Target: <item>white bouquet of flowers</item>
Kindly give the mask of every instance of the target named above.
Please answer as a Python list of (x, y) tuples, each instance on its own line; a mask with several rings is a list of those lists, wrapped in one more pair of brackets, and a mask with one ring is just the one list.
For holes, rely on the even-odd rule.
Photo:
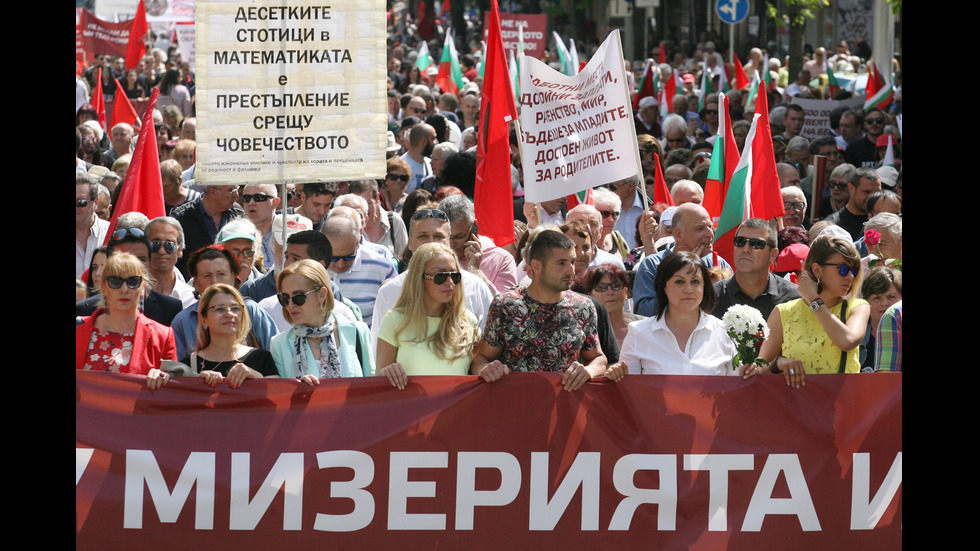
[(769, 328), (760, 311), (750, 306), (737, 304), (732, 306), (727, 310), (722, 319), (726, 332), (736, 345), (737, 352), (733, 360), (733, 370), (742, 365), (746, 365), (754, 362), (761, 365), (767, 365), (766, 361), (758, 358), (758, 350), (760, 343), (769, 337)]

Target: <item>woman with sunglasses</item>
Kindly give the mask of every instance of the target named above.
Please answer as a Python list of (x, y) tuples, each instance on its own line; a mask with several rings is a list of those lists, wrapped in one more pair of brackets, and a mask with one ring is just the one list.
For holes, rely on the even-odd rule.
[(374, 376), (374, 359), (370, 349), (371, 336), (366, 324), (333, 314), (334, 299), (328, 274), (323, 264), (306, 258), (290, 265), (278, 275), (278, 299), (283, 308), (284, 318), (293, 326), (287, 331), (276, 335), (272, 340), (270, 348), (280, 376), (284, 378), (297, 378), (311, 386), (318, 385), (321, 378)]
[(436, 242), (422, 245), (413, 254), (405, 283), (400, 296), (394, 307), (385, 314), (381, 322), (377, 347), (377, 364), (385, 366), (380, 371), (397, 389), (405, 389), (408, 375), (468, 375), (474, 346), (478, 336), (478, 322), (474, 315), (467, 309), (459, 264), (452, 250), (444, 244)]
[(107, 259), (100, 288), (101, 298), (100, 308), (91, 315), (76, 319), (76, 370), (93, 370), (146, 375), (148, 388), (155, 391), (168, 381), (170, 376), (160, 370), (161, 362), (165, 360), (177, 360), (174, 335), (171, 328), (160, 324), (144, 316), (140, 308), (149, 277), (145, 266), (136, 256), (122, 252), (117, 252)]
[(861, 261), (859, 254), (851, 242), (843, 238), (824, 235), (812, 241), (798, 289), (801, 298), (777, 305), (769, 317), (770, 338), (762, 343), (760, 356), (769, 362), (771, 372), (783, 374), (789, 386), (797, 388), (805, 385), (806, 373), (855, 373), (860, 371), (859, 346), (865, 336), (871, 308), (866, 300), (854, 298), (854, 291), (860, 287)]
[(221, 283), (208, 286), (201, 296), (198, 305), (198, 339), (197, 350), (180, 361), (189, 366), (208, 384), (213, 387), (226, 378), (232, 388), (239, 388), (247, 378), (278, 377), (276, 365), (270, 352), (243, 344), (251, 327), (249, 315), (242, 297), (233, 286)]
[(628, 333), (629, 324), (635, 321), (646, 319), (645, 316), (626, 312), (625, 308), (630, 292), (630, 285), (629, 276), (626, 271), (614, 264), (600, 264), (593, 267), (576, 277), (571, 289), (581, 294), (590, 295), (600, 301), (607, 310), (616, 338), (621, 348)]
[(407, 194), (405, 190), (412, 175), (411, 170), (407, 162), (398, 157), (387, 160), (387, 173), (384, 181), (381, 186), (380, 197), (386, 210), (397, 213), (400, 213), (404, 204)]

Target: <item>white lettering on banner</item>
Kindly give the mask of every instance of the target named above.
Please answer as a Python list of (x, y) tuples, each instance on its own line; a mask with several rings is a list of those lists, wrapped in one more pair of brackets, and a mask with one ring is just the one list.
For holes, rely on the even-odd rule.
[(521, 69), (521, 118), (526, 200), (536, 202), (545, 201), (574, 193), (615, 180), (631, 177), (640, 169), (632, 119), (632, 112), (626, 91), (622, 60), (617, 31), (609, 36), (579, 75), (569, 76), (558, 73), (534, 58), (527, 58)]
[(89, 463), (94, 452), (94, 448), (76, 448), (76, 486)]
[(334, 181), (382, 177), (385, 170), (385, 71), (384, 66), (385, 12), (382, 0), (332, 0), (329, 6), (315, 0), (291, 0), (286, 7), (281, 0), (252, 0), (245, 6), (220, 0), (197, 0), (196, 9), (198, 43), (208, 44), (207, 52), (197, 59), (197, 102), (198, 130), (196, 175), (199, 184), (281, 183), (291, 181)]
[[(191, 487), (195, 487), (195, 530), (212, 530), (215, 510), (216, 457), (214, 452), (191, 452), (171, 491), (151, 450), (126, 450), (123, 528), (142, 529), (144, 509), (148, 504), (155, 508), (161, 523), (174, 523), (190, 497)], [(305, 453), (281, 453), (250, 501), (250, 452), (231, 453), (229, 516), (230, 530), (254, 530), (279, 493), (283, 491), (283, 530), (302, 529)], [(599, 530), (601, 452), (578, 452), (549, 500), (551, 453), (534, 451), (529, 459), (529, 530), (554, 530), (575, 495), (581, 490), (582, 511), (579, 526), (582, 531)], [(615, 507), (608, 530), (628, 531), (637, 508), (644, 503), (658, 506), (657, 530), (675, 531), (678, 502), (678, 456), (674, 454), (629, 454), (618, 458), (613, 468), (612, 485), (622, 498)], [(473, 530), (476, 507), (502, 507), (513, 503), (521, 491), (522, 467), (515, 455), (505, 452), (461, 452), (456, 452), (456, 475), (455, 529)], [(822, 531), (797, 454), (769, 454), (766, 459), (747, 508), (741, 531), (759, 532), (766, 515), (795, 515), (804, 531)], [(387, 529), (392, 530), (446, 530), (446, 513), (409, 513), (408, 498), (435, 498), (438, 494), (437, 482), (408, 475), (411, 469), (447, 469), (450, 452), (391, 452), (389, 456)], [(336, 450), (316, 453), (318, 469), (340, 468), (353, 471), (351, 480), (330, 482), (327, 499), (351, 500), (353, 511), (338, 515), (315, 513), (314, 530), (328, 532), (345, 532), (363, 529), (375, 521), (375, 497), (368, 488), (375, 481), (375, 462), (369, 454), (352, 450)], [(902, 482), (902, 453), (898, 453), (874, 498), (870, 498), (870, 453), (853, 453), (851, 530), (873, 530), (895, 497)], [(727, 531), (728, 476), (731, 471), (754, 471), (753, 454), (687, 454), (682, 457), (684, 471), (708, 471), (710, 479), (710, 495), (705, 516), (710, 531)], [(500, 472), (500, 486), (496, 489), (476, 490), (477, 469), (492, 469)], [(633, 480), (639, 471), (656, 471), (659, 488), (638, 488)], [(791, 498), (770, 497), (781, 473), (785, 478)], [(81, 478), (78, 452), (92, 449), (76, 448), (76, 478)], [(149, 502), (145, 502), (144, 487), (149, 491)]]

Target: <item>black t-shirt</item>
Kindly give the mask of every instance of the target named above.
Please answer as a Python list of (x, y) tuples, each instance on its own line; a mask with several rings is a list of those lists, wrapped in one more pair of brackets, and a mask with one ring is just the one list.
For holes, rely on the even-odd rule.
[[(278, 376), (279, 374), (273, 358), (270, 352), (263, 349), (254, 348), (237, 360), (231, 360), (220, 362), (213, 362), (197, 356), (197, 372), (209, 370), (218, 372), (227, 377), (229, 370), (239, 361), (252, 369), (256, 370), (265, 377), (270, 376)], [(189, 355), (181, 360), (181, 363), (194, 367), (191, 362), (191, 357)]]

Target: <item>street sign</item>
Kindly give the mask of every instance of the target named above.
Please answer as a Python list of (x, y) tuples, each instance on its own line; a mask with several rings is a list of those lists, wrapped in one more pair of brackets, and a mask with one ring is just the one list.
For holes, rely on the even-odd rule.
[(733, 24), (741, 22), (748, 14), (749, 8), (749, 4), (748, 0), (718, 0), (716, 7), (716, 12), (718, 16), (723, 22)]

